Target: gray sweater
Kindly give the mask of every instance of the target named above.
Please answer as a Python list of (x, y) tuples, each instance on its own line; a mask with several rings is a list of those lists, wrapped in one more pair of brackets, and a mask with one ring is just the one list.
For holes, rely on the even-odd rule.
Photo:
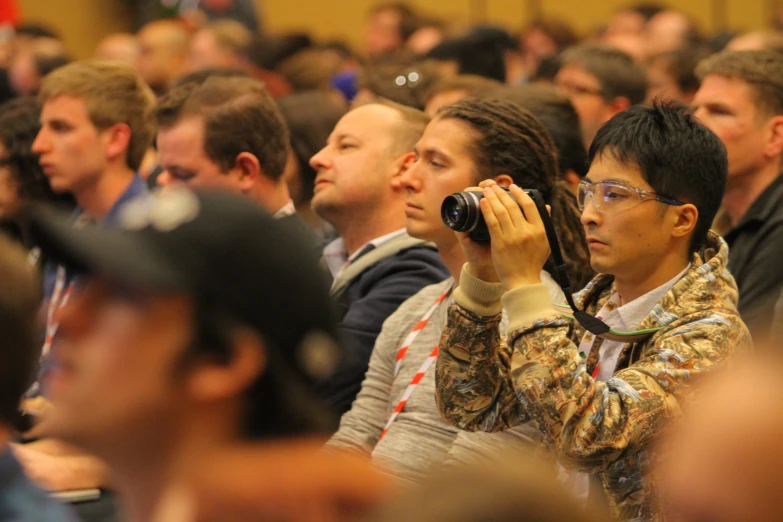
[[(392, 410), (398, 403), (411, 380), (437, 343), (446, 324), (448, 307), (454, 302), (451, 297), (441, 303), (407, 352), (396, 380), (394, 373), (397, 352), (405, 338), (434, 302), (453, 283), (451, 278), (443, 282), (426, 287), (405, 302), (385, 322), (373, 350), (366, 375), (359, 393), (350, 410), (342, 417), (339, 430), (327, 444), (328, 448), (345, 448), (371, 455), (373, 462), (383, 470), (407, 482), (418, 482), (430, 471), (448, 465), (496, 456), (501, 452), (519, 450), (529, 451), (539, 441), (539, 432), (532, 423), (524, 424), (514, 429), (499, 433), (461, 432), (441, 418), (435, 400), (434, 363), (430, 368), (383, 439), (377, 442)], [(549, 276), (542, 273), (543, 280), (552, 288), (552, 293), (563, 301), (559, 288)], [(504, 319), (501, 329), (502, 334), (506, 323)]]

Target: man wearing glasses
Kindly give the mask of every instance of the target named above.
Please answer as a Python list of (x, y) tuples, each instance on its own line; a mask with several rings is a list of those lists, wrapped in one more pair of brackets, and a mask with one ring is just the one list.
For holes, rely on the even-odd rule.
[[(650, 468), (655, 456), (652, 445), (688, 402), (701, 375), (712, 373), (750, 345), (750, 334), (737, 313), (737, 286), (726, 268), (728, 249), (724, 241), (708, 229), (721, 201), (727, 170), (726, 152), (718, 139), (681, 106), (672, 103), (633, 107), (612, 118), (597, 134), (589, 153), (591, 168), (579, 188), (579, 202), (594, 270), (599, 273), (575, 298), (576, 306), (609, 328), (598, 335), (586, 332), (584, 315), (576, 322), (553, 305), (538, 275), (551, 253), (544, 225), (533, 201), (514, 186), (509, 196), (487, 181), (481, 208), (491, 235), (491, 244), (482, 246), (460, 236), (467, 259), (442, 341), (436, 369), (438, 403), (442, 414), (455, 425), (466, 430), (501, 431), (533, 419), (571, 480), (589, 479), (590, 497), (604, 497), (613, 517), (620, 520), (661, 520), (662, 514)], [(473, 310), (502, 307), (510, 320), (505, 341), (498, 336), (499, 316), (481, 316)]]
[(569, 98), (579, 115), (585, 147), (589, 148), (591, 143), (599, 128), (614, 115), (634, 104), (639, 104), (644, 101), (647, 88), (647, 81), (645, 69), (623, 51), (608, 46), (593, 44), (586, 44), (567, 49), (562, 55), (562, 65), (555, 78), (555, 86)]

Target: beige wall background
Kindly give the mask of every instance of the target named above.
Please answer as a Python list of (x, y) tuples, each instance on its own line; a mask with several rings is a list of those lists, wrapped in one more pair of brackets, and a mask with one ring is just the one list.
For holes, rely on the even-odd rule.
[[(409, 0), (409, 4), (424, 12), (441, 17), (458, 26), (482, 21), (499, 23), (512, 30), (520, 29), (539, 12), (545, 16), (555, 16), (568, 20), (579, 32), (586, 32), (602, 23), (618, 8), (633, 2), (627, 0)], [(79, 58), (88, 57), (99, 40), (111, 32), (131, 30), (132, 21), (131, 11), (126, 0), (19, 0), (24, 19), (45, 22), (59, 29), (72, 53)], [(355, 45), (359, 45), (364, 20), (368, 10), (378, 0), (257, 0), (264, 14), (266, 28), (271, 31), (305, 30), (320, 38), (342, 38)], [(781, 2), (773, 0), (680, 0), (663, 2), (676, 7), (691, 15), (707, 32), (722, 28), (745, 30), (766, 27), (774, 6)]]

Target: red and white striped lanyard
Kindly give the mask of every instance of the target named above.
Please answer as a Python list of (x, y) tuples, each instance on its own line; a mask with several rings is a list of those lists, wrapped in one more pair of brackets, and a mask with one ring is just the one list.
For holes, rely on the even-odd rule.
[(52, 345), (53, 340), (59, 326), (59, 322), (56, 318), (57, 313), (67, 302), (70, 296), (73, 286), (73, 280), (66, 285), (66, 269), (61, 265), (57, 267), (57, 274), (54, 289), (51, 297), (49, 301), (47, 311), (46, 334), (41, 356), (43, 358), (47, 357)]
[[(392, 412), (378, 440), (382, 439), (399, 414), (404, 408), (408, 400), (417, 386), (421, 381), (428, 370), (438, 357), (439, 347), (437, 344), (414, 376), (407, 387), (402, 397)], [(404, 340), (397, 353), (394, 375), (395, 379), (399, 373), (402, 362), (409, 348), (422, 330), (423, 330), (432, 315), (439, 306), (451, 293), (453, 289), (453, 283), (435, 302)]]

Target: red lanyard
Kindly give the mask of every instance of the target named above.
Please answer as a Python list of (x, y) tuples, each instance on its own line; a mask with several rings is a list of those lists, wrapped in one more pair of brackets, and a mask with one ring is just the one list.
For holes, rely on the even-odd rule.
[[(379, 442), (385, 435), (399, 414), (404, 408), (408, 400), (419, 383), (420, 383), (427, 371), (437, 358), (440, 347), (436, 345), (410, 382), (402, 397), (392, 412), (378, 440)], [(449, 296), (454, 286), (450, 285), (446, 292), (442, 294), (414, 327), (410, 334), (406, 337), (398, 351), (395, 365), (394, 376), (396, 378), (400, 370), (402, 362), (409, 348), (422, 330), (423, 330), (432, 315), (441, 303)]]
[(42, 351), (42, 359), (47, 356), (51, 348), (54, 337), (59, 326), (59, 321), (55, 319), (57, 311), (63, 307), (67, 302), (72, 290), (73, 284), (71, 281), (66, 287), (65, 283), (66, 277), (66, 269), (62, 266), (58, 266), (56, 279), (54, 289), (51, 297), (49, 301), (47, 310), (46, 335)]

